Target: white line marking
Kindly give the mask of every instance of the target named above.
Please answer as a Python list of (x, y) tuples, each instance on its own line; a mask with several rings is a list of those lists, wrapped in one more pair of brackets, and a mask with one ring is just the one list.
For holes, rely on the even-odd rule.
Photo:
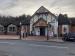
[(59, 48), (64, 49), (62, 48), (67, 48), (69, 47), (58, 46), (54, 46), (42, 45), (30, 44), (30, 46), (42, 47), (46, 47), (53, 48)]
[(10, 42), (0, 42), (0, 44), (8, 44)]
[(0, 42), (0, 44), (7, 44), (14, 45), (16, 43), (6, 42)]

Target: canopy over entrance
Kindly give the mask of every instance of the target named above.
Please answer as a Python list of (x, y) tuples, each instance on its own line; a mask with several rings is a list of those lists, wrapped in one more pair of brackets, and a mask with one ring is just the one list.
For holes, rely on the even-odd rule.
[(33, 25), (33, 26), (38, 27), (47, 27), (48, 26), (47, 21), (46, 21), (43, 19), (38, 19), (38, 21), (36, 21)]

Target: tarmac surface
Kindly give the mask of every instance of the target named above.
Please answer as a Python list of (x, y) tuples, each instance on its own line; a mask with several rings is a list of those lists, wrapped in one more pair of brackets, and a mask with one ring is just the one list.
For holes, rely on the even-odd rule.
[(56, 42), (50, 42), (38, 41), (24, 40), (0, 40), (0, 56), (75, 56), (75, 42), (62, 42), (64, 43)]

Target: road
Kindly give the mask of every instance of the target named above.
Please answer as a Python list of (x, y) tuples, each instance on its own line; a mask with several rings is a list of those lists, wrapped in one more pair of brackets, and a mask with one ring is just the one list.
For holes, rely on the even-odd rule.
[(0, 56), (5, 56), (3, 55), (8, 56), (75, 56), (75, 42), (67, 42), (63, 43), (49, 42), (40, 42), (42, 41), (38, 42), (36, 41), (32, 41), (18, 40), (0, 40)]

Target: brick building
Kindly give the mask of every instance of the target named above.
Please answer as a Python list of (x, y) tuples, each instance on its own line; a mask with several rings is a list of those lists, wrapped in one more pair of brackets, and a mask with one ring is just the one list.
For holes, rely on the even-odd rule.
[(71, 32), (75, 32), (75, 18), (69, 18), (70, 22), (70, 30)]
[[(16, 35), (20, 34), (22, 26), (24, 28), (23, 31), (27, 32), (31, 31), (29, 30), (30, 26), (29, 28), (30, 24), (30, 19), (28, 18), (20, 18), (22, 17), (18, 18), (11, 18), (11, 17), (8, 19), (7, 18), (3, 19), (5, 18), (1, 19), (0, 17), (0, 34), (3, 35), (7, 35), (5, 34), (12, 35)], [(21, 21), (21, 26), (20, 24)]]
[(58, 28), (59, 36), (63, 36), (65, 33), (74, 32), (75, 32), (75, 18), (71, 18), (67, 17), (68, 18), (61, 16), (61, 15), (60, 13), (61, 18), (58, 18)]

